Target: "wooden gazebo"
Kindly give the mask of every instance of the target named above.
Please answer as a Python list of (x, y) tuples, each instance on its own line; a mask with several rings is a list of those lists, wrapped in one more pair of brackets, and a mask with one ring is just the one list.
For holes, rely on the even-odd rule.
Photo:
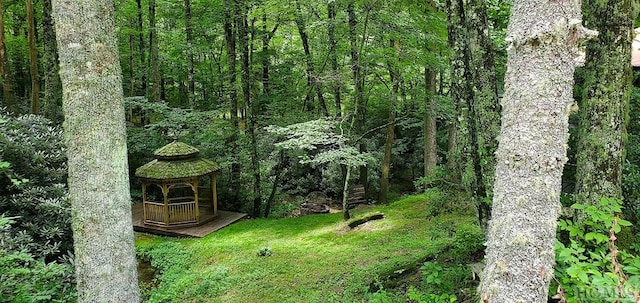
[[(211, 220), (218, 215), (216, 185), (216, 173), (218, 166), (215, 162), (199, 157), (199, 150), (189, 145), (179, 142), (173, 142), (159, 149), (154, 152), (154, 160), (136, 169), (136, 175), (142, 182), (142, 192), (144, 216), (144, 224), (169, 228), (198, 225)], [(209, 186), (199, 187), (202, 180), (204, 184), (209, 180)]]

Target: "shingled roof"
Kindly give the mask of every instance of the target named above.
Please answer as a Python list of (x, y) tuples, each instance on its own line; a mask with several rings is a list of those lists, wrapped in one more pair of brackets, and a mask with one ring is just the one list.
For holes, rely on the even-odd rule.
[(136, 171), (136, 177), (143, 179), (156, 180), (164, 180), (179, 179), (207, 175), (219, 169), (218, 165), (214, 161), (199, 158), (199, 149), (184, 143), (176, 141), (156, 150), (153, 155), (156, 159), (140, 167)]

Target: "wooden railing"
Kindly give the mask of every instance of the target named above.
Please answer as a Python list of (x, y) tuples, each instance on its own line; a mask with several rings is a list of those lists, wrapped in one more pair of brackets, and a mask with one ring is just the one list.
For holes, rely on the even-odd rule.
[(198, 213), (195, 201), (191, 201), (175, 203), (170, 203), (165, 207), (164, 203), (150, 202), (146, 201), (144, 202), (145, 214), (145, 223), (166, 226), (193, 223), (197, 223), (198, 217)]

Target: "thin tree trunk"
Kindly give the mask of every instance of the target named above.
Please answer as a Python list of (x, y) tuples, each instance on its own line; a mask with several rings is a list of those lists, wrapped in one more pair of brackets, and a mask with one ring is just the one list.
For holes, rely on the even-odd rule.
[(129, 34), (129, 54), (128, 58), (129, 64), (129, 96), (135, 96), (135, 82), (134, 63), (134, 47), (133, 43), (134, 39), (134, 34)]
[[(591, 0), (586, 0), (583, 5), (586, 26), (599, 30), (598, 39), (587, 43), (587, 59), (585, 69), (585, 80), (582, 98), (579, 108), (578, 145), (576, 173), (576, 203), (599, 206), (601, 198), (613, 198), (622, 199), (622, 165), (624, 157), (624, 139), (626, 135), (626, 119), (632, 83), (631, 50), (630, 46), (633, 30), (633, 11), (630, 0), (622, 0), (608, 1), (606, 4)], [(580, 218), (585, 216), (580, 212)]]
[(425, 67), (425, 102), (424, 125), (424, 176), (428, 177), (432, 175), (437, 165), (437, 120), (436, 113), (437, 109), (436, 94), (436, 73), (430, 67)]
[(27, 19), (28, 25), (29, 54), (30, 60), (30, 67), (31, 89), (31, 113), (36, 115), (40, 113), (39, 94), (40, 89), (39, 82), (38, 65), (36, 43), (36, 33), (34, 12), (32, 2), (32, 0), (26, 0)]
[(279, 150), (279, 159), (277, 164), (274, 169), (273, 173), (274, 177), (274, 180), (270, 194), (265, 206), (264, 215), (265, 219), (269, 216), (271, 208), (273, 204), (277, 190), (277, 188), (280, 182), (281, 176), (285, 163), (284, 164), (285, 159), (285, 155), (284, 150)]
[(128, 173), (125, 118), (121, 72), (116, 35), (114, 5), (113, 1), (81, 0), (71, 1), (53, 0), (53, 7), (58, 45), (60, 52), (60, 72), (63, 88), (63, 106), (65, 117), (65, 137), (67, 149), (69, 175), (68, 183), (71, 206), (78, 302), (139, 302), (139, 292), (134, 243)]
[(321, 82), (317, 81), (317, 75), (316, 75), (313, 61), (309, 46), (308, 35), (306, 29), (306, 24), (302, 15), (299, 1), (295, 0), (296, 7), (295, 16), (295, 21), (302, 43), (305, 56), (305, 60), (307, 79), (307, 87), (308, 93), (305, 102), (309, 109), (313, 108), (312, 104), (313, 102), (313, 92), (315, 91), (318, 98), (318, 104), (321, 111), (324, 116), (329, 116), (328, 110), (323, 95), (323, 86)]
[(142, 0), (136, 0), (137, 10), (138, 26), (137, 26), (139, 42), (140, 64), (139, 69), (140, 67), (140, 79), (142, 95), (146, 94), (147, 86), (147, 70), (148, 70), (147, 66), (146, 57), (145, 53), (146, 53), (144, 37), (143, 16), (142, 4)]
[(188, 83), (188, 103), (191, 109), (195, 109), (196, 107), (195, 93), (194, 64), (193, 41), (193, 30), (192, 26), (191, 5), (191, 0), (184, 0), (185, 6), (185, 14), (186, 32), (187, 54), (187, 59), (188, 71), (187, 75)]
[(327, 4), (327, 10), (329, 22), (328, 23), (329, 51), (329, 59), (331, 62), (331, 64), (333, 75), (332, 83), (336, 109), (336, 116), (341, 118), (342, 114), (341, 87), (341, 77), (338, 65), (337, 54), (336, 50), (337, 46), (337, 41), (335, 37), (336, 18), (336, 14), (335, 1), (329, 1)]
[[(361, 71), (359, 53), (357, 42), (356, 30), (357, 22), (354, 6), (354, 1), (349, 1), (347, 8), (349, 31), (349, 37), (351, 49), (351, 63), (353, 75), (353, 79), (355, 88), (355, 104), (354, 125), (353, 129), (356, 136), (358, 136), (364, 133), (364, 126), (366, 115), (366, 106), (364, 98), (364, 85), (361, 75)], [(365, 187), (365, 196), (368, 196), (368, 174), (366, 165), (359, 168), (359, 182)], [(366, 152), (366, 146), (363, 142), (359, 142), (359, 152), (362, 153)]]
[(457, 139), (457, 127), (455, 121), (455, 117), (454, 120), (448, 125), (447, 130), (448, 143), (447, 150), (447, 169), (450, 177), (454, 180), (460, 180), (460, 173), (458, 169), (458, 161), (456, 157)]
[(159, 67), (159, 56), (157, 32), (156, 23), (156, 4), (155, 0), (149, 0), (149, 9), (150, 31), (149, 36), (150, 58), (150, 62), (152, 73), (152, 89), (151, 94), (153, 102), (159, 102), (161, 99), (161, 88), (162, 84)]
[[(380, 181), (380, 186), (379, 199), (380, 203), (384, 204), (388, 203), (389, 181), (391, 162), (391, 156), (395, 133), (394, 134), (396, 115), (396, 105), (400, 83), (400, 75), (395, 62), (387, 62), (390, 77), (392, 84), (390, 105), (386, 137), (384, 148), (384, 153)], [(390, 42), (390, 47), (396, 51), (396, 55), (399, 55), (400, 47), (399, 42), (392, 39)]]
[(492, 199), (491, 191), (495, 177), (495, 154), (498, 144), (497, 140), (500, 129), (500, 109), (497, 91), (497, 84), (492, 43), (490, 38), (485, 1), (481, 0), (467, 0), (467, 28), (469, 32), (470, 66), (474, 96), (471, 112), (474, 122), (476, 137), (477, 154), (476, 167), (476, 177), (479, 184), (478, 188), (479, 202), (486, 211), (487, 220), (490, 214), (490, 207), (487, 202)]
[(225, 45), (227, 54), (228, 75), (229, 87), (229, 102), (230, 118), (233, 128), (230, 138), (230, 145), (233, 157), (233, 162), (231, 166), (230, 188), (231, 194), (231, 203), (234, 208), (239, 208), (240, 182), (240, 166), (238, 157), (239, 149), (237, 140), (239, 134), (238, 111), (238, 100), (236, 84), (236, 44), (233, 23), (235, 12), (236, 1), (232, 0), (225, 1), (224, 18)]
[(574, 71), (576, 66), (581, 64), (579, 44), (595, 33), (584, 29), (580, 23), (581, 17), (580, 1), (565, 1), (543, 2), (535, 0), (515, 0), (507, 30), (508, 53), (503, 112), (499, 146), (496, 154), (497, 160), (492, 215), (487, 234), (486, 265), (481, 281), (479, 297), (485, 302), (546, 302), (550, 280), (553, 276), (554, 249), (563, 166), (567, 160), (568, 119), (573, 99)]
[(477, 210), (478, 220), (481, 226), (485, 229), (490, 212), (490, 206), (486, 202), (487, 192), (482, 179), (482, 169), (478, 139), (477, 113), (474, 102), (473, 81), (471, 70), (471, 53), (468, 40), (469, 30), (467, 26), (463, 0), (447, 0), (447, 7), (449, 8), (448, 19), (449, 43), (456, 52), (451, 61), (452, 82), (451, 86), (452, 98), (456, 106), (457, 116), (457, 147), (455, 156), (462, 165), (460, 169), (462, 173), (461, 178), (462, 184), (471, 197)]
[(346, 221), (350, 219), (350, 215), (348, 205), (350, 180), (352, 167), (350, 165), (346, 165), (346, 170), (344, 183), (343, 192), (342, 204), (343, 210), (343, 220)]
[(51, 5), (51, 0), (43, 0), (43, 17), (42, 21), (43, 39), (43, 58), (44, 80), (44, 91), (43, 108), (46, 117), (54, 121), (62, 121), (61, 92), (62, 89), (59, 76), (58, 55), (55, 37), (55, 31), (51, 14), (52, 10)]
[(257, 106), (257, 102), (252, 102), (250, 94), (251, 92), (251, 73), (249, 63), (248, 29), (247, 18), (247, 5), (242, 1), (238, 1), (237, 5), (236, 22), (238, 26), (238, 38), (241, 60), (241, 72), (242, 92), (244, 103), (249, 111), (249, 118), (247, 124), (248, 131), (250, 136), (251, 144), (251, 160), (254, 179), (254, 196), (252, 217), (256, 218), (259, 217), (262, 203), (261, 184), (259, 157), (257, 149), (257, 140), (256, 136), (257, 128)]
[(13, 87), (13, 80), (11, 75), (8, 57), (6, 49), (4, 23), (4, 8), (2, 0), (0, 0), (0, 73), (2, 77), (3, 99), (9, 113), (16, 114), (15, 103), (16, 98), (15, 93)]

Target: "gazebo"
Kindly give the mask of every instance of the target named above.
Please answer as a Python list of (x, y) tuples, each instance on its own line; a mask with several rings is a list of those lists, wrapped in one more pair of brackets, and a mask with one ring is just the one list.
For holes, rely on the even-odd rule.
[[(216, 173), (218, 166), (215, 162), (199, 157), (199, 150), (185, 143), (175, 141), (154, 151), (154, 160), (136, 169), (136, 175), (142, 182), (142, 193), (144, 216), (144, 224), (168, 228), (198, 225), (211, 220), (218, 215), (216, 185)], [(198, 187), (201, 183), (205, 187)]]

